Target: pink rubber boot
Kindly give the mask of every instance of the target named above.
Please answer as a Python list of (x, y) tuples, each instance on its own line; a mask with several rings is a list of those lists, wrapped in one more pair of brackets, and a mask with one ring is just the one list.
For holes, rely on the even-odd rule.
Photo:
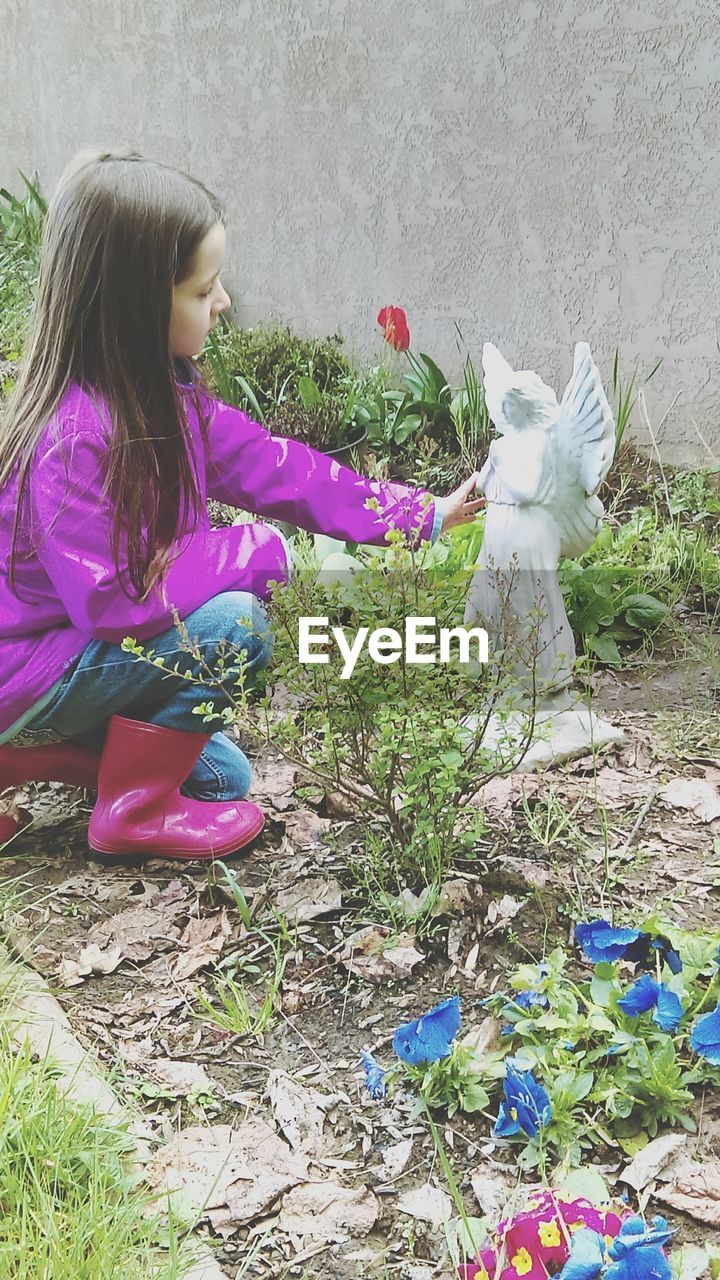
[[(71, 742), (61, 742), (25, 747), (0, 746), (0, 793), (28, 782), (55, 781), (92, 790), (96, 788), (101, 755)], [(18, 820), (10, 813), (1, 813), (0, 818), (0, 844), (12, 838), (18, 829)]]
[(254, 841), (264, 826), (264, 814), (255, 804), (240, 800), (225, 802), (196, 801), (180, 794), (179, 787), (187, 778), (212, 734), (191, 733), (115, 715), (109, 721), (98, 777), (98, 798), (89, 823), (88, 840), (91, 851), (106, 858), (151, 857), (209, 861), (232, 854)]

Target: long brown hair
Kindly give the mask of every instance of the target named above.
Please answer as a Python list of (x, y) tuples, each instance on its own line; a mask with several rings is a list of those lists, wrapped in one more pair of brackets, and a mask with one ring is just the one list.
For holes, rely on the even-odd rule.
[[(12, 542), (9, 582), (14, 585), (16, 546), (23, 495), (35, 447), (71, 381), (104, 398), (113, 424), (106, 487), (115, 508), (110, 548), (118, 575), (124, 567), (139, 599), (167, 569), (172, 543), (200, 513), (200, 496), (187, 445), (186, 426), (169, 339), (173, 287), (191, 276), (198, 245), (218, 221), (225, 223), (225, 211), (218, 198), (201, 183), (180, 170), (129, 151), (126, 155), (85, 149), (74, 156), (62, 174), (48, 206), (42, 237), (38, 286), (28, 341), (17, 379), (0, 424), (0, 489), (18, 467), (19, 487)], [(206, 390), (194, 361), (187, 362), (194, 370), (194, 394), (203, 430), (207, 428), (200, 397)], [(119, 565), (121, 532), (127, 535), (127, 566)]]

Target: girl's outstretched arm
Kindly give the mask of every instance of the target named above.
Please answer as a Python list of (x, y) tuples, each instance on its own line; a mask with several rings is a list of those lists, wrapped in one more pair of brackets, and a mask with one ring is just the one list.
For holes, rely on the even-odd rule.
[[(308, 446), (293, 439), (275, 436), (244, 413), (217, 399), (203, 400), (210, 419), (207, 471), (208, 497), (260, 515), (285, 521), (311, 532), (360, 543), (382, 545), (389, 529), (401, 529), (416, 547), (425, 539), (434, 542), (440, 533), (443, 516), (434, 499), (427, 491), (397, 483), (369, 479)], [(366, 506), (370, 498), (378, 503), (377, 511)]]

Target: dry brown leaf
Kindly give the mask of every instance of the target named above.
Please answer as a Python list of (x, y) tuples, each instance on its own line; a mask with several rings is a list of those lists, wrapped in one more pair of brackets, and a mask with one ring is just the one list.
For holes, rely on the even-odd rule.
[(325, 791), (325, 808), (329, 817), (341, 820), (351, 819), (357, 815), (359, 811), (359, 802), (354, 802), (342, 793), (337, 791)]
[(150, 1188), (162, 1201), (169, 1193), (182, 1191), (195, 1209), (204, 1209), (204, 1214), (223, 1235), (229, 1235), (270, 1208), (281, 1195), (306, 1177), (308, 1162), (304, 1155), (292, 1151), (263, 1120), (256, 1118), (245, 1122), (235, 1129), (228, 1125), (189, 1128), (182, 1131), (153, 1157), (146, 1168), (145, 1177)]
[(0, 814), (9, 816), (22, 828), (33, 822), (33, 818), (30, 812), (19, 804), (14, 793), (9, 792), (5, 795), (0, 797)]
[(594, 800), (596, 795), (608, 809), (626, 808), (630, 802), (647, 796), (650, 786), (648, 778), (642, 774), (626, 772), (604, 764), (597, 772), (593, 781), (589, 779), (584, 788), (587, 798)]
[(183, 1270), (183, 1280), (229, 1280), (228, 1273), (220, 1267), (211, 1249), (194, 1241), (193, 1246), (193, 1261), (188, 1270)]
[(439, 899), (433, 911), (433, 916), (454, 912), (463, 915), (473, 914), (479, 912), (483, 893), (482, 885), (477, 881), (457, 878), (447, 880), (441, 885)]
[(503, 1211), (512, 1191), (512, 1185), (509, 1185), (504, 1175), (489, 1170), (487, 1164), (482, 1164), (470, 1173), (470, 1181), (482, 1214), (493, 1220), (498, 1220), (503, 1217)]
[(524, 904), (516, 899), (509, 895), (505, 895), (501, 898), (493, 901), (488, 905), (486, 916), (487, 923), (498, 928), (502, 927), (516, 916)]
[(543, 889), (553, 880), (553, 873), (551, 869), (528, 859), (505, 854), (497, 859), (497, 872), (499, 876), (506, 872), (507, 879), (512, 881), (518, 890), (522, 884), (529, 889)]
[(176, 1097), (183, 1097), (196, 1092), (214, 1093), (215, 1085), (201, 1064), (176, 1060), (168, 1058), (148, 1059), (145, 1068), (148, 1075), (155, 1081), (171, 1090)]
[(468, 937), (468, 923), (464, 920), (451, 920), (448, 931), (447, 952), (449, 960), (453, 963), (457, 963), (461, 960), (462, 952)]
[(186, 948), (173, 956), (169, 964), (169, 970), (177, 981), (190, 977), (207, 965), (216, 963), (232, 930), (225, 907), (213, 915), (190, 919), (180, 939), (180, 946)]
[(637, 1191), (641, 1190), (656, 1178), (658, 1174), (668, 1163), (687, 1143), (687, 1135), (668, 1133), (651, 1141), (636, 1154), (632, 1160), (619, 1175), (619, 1179)]
[(308, 878), (291, 886), (279, 893), (276, 903), (278, 911), (292, 922), (297, 923), (307, 922), (327, 914), (340, 910), (342, 905), (342, 889), (337, 879), (318, 876)]
[(412, 1139), (406, 1139), (393, 1144), (386, 1148), (382, 1153), (383, 1171), (386, 1179), (391, 1181), (400, 1176), (408, 1164), (412, 1155), (414, 1144)]
[(323, 1146), (323, 1129), (328, 1108), (336, 1103), (335, 1095), (327, 1095), (294, 1080), (281, 1070), (272, 1070), (268, 1077), (267, 1089), (274, 1119), (293, 1149), (302, 1151), (310, 1155), (319, 1155)]
[(60, 985), (67, 988), (83, 984), (85, 975), (81, 971), (81, 967), (78, 961), (68, 957), (64, 957), (61, 961), (57, 973), (57, 978)]
[(367, 1234), (375, 1224), (380, 1212), (379, 1202), (369, 1187), (349, 1188), (331, 1181), (303, 1182), (283, 1197), (278, 1227), (292, 1236), (304, 1239), (340, 1242)]
[(88, 943), (81, 951), (78, 957), (82, 973), (95, 973), (107, 975), (115, 971), (123, 960), (122, 950), (118, 947), (104, 950), (94, 943)]
[(70, 957), (63, 957), (58, 970), (58, 977), (61, 983), (66, 986), (74, 986), (82, 984), (84, 978), (94, 973), (107, 975), (115, 971), (119, 966), (124, 958), (121, 948), (116, 947), (103, 950), (95, 943), (89, 943), (80, 952), (76, 961)]
[(488, 1016), (476, 1027), (471, 1028), (461, 1039), (462, 1045), (472, 1049), (479, 1057), (498, 1047), (501, 1039), (501, 1023), (496, 1017)]
[(312, 809), (300, 808), (287, 814), (284, 818), (287, 835), (296, 848), (308, 848), (321, 842), (331, 824), (330, 819), (320, 817)]
[(419, 1187), (406, 1192), (398, 1199), (396, 1207), (398, 1211), (421, 1221), (427, 1222), (437, 1228), (452, 1217), (452, 1199), (440, 1188), (427, 1183)]
[(679, 1211), (687, 1213), (697, 1220), (714, 1227), (720, 1227), (720, 1161), (709, 1161), (705, 1162), (687, 1161), (679, 1167), (676, 1183), (667, 1187), (661, 1185), (656, 1188), (655, 1197), (662, 1202)]
[(541, 784), (538, 777), (519, 772), (514, 772), (492, 779), (475, 793), (468, 802), (496, 814), (506, 813), (508, 816), (513, 805), (521, 803), (523, 797), (528, 798), (536, 793)]
[(125, 898), (129, 896), (129, 884), (123, 880), (103, 878), (86, 873), (79, 873), (62, 882), (55, 891), (58, 897), (73, 896), (85, 899), (95, 899), (100, 902), (108, 901), (113, 898)]
[(702, 822), (709, 823), (720, 817), (720, 790), (714, 781), (709, 779), (675, 777), (659, 791), (659, 799), (669, 807), (690, 810)]
[(137, 961), (148, 960), (157, 950), (165, 950), (179, 939), (180, 931), (174, 922), (177, 917), (188, 913), (189, 891), (178, 881), (172, 881), (164, 890), (155, 894), (149, 902), (127, 909), (92, 927), (87, 934), (88, 940), (107, 950), (116, 947), (121, 950), (123, 957)]
[(261, 797), (268, 802), (278, 811), (284, 811), (296, 804), (294, 789), (297, 784), (298, 770), (296, 766), (281, 759), (277, 760), (269, 759), (255, 764), (252, 791), (253, 798)]
[(379, 926), (368, 926), (350, 935), (346, 940), (339, 961), (350, 972), (367, 980), (380, 982), (387, 979), (408, 976), (424, 956), (414, 945), (414, 934), (409, 931), (395, 936), (390, 931)]

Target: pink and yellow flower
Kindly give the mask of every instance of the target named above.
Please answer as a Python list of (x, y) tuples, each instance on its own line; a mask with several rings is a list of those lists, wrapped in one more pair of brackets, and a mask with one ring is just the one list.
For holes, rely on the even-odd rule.
[[(460, 1280), (544, 1280), (560, 1271), (569, 1256), (571, 1234), (575, 1230), (585, 1227), (613, 1240), (621, 1228), (621, 1219), (615, 1211), (598, 1209), (584, 1199), (562, 1200), (556, 1192), (548, 1191), (532, 1195), (525, 1209), (513, 1218), (501, 1221), (475, 1260), (459, 1268)], [(503, 1267), (498, 1273), (500, 1258)]]

